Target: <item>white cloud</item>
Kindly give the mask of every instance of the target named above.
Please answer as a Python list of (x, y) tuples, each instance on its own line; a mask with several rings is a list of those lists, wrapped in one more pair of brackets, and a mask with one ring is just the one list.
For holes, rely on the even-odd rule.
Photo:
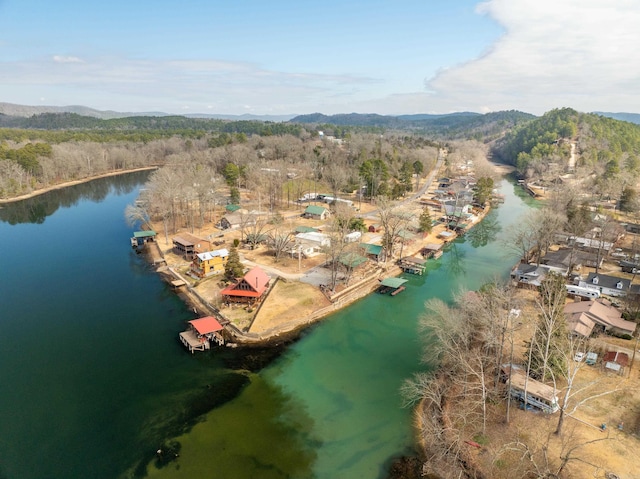
[(82, 62), (84, 61), (77, 57), (71, 56), (66, 56), (54, 55), (52, 58), (55, 63), (84, 63)]
[[(203, 60), (146, 61), (112, 57), (80, 60), (76, 57), (55, 56), (53, 64), (41, 61), (23, 62), (0, 62), (0, 84), (21, 88), (36, 87), (53, 102), (55, 97), (64, 97), (56, 102), (67, 105), (71, 94), (74, 98), (73, 103), (83, 101), (96, 108), (135, 110), (150, 108), (173, 112), (188, 108), (192, 111), (204, 111), (214, 104), (216, 112), (231, 113), (243, 110), (248, 103), (255, 112), (287, 113), (310, 110), (311, 105), (322, 105), (333, 95), (377, 83), (378, 79), (349, 75), (319, 74), (268, 70), (252, 63)], [(91, 97), (110, 103), (97, 105), (95, 100), (84, 100)], [(56, 96), (45, 89), (56, 90)]]
[(608, 2), (600, 0), (492, 0), (478, 5), (477, 12), (491, 16), (504, 27), (505, 33), (483, 57), (440, 72), (426, 82), (426, 90), (434, 92), (431, 101), (434, 105), (462, 110), (480, 111), (482, 106), (495, 110), (515, 108), (540, 114), (555, 107), (570, 106), (582, 111), (605, 110), (640, 111), (640, 21), (640, 0), (619, 0)]

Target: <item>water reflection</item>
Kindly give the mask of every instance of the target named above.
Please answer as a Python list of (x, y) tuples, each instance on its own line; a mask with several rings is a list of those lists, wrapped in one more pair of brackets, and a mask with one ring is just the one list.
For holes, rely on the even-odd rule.
[(88, 200), (98, 203), (102, 202), (110, 193), (127, 194), (131, 192), (142, 183), (144, 183), (151, 171), (133, 173), (97, 179), (92, 181), (56, 190), (24, 200), (6, 205), (0, 209), (0, 221), (14, 225), (24, 223), (42, 224), (50, 216), (60, 208), (69, 208), (77, 205), (80, 200)]
[(493, 215), (488, 215), (485, 219), (477, 224), (466, 234), (466, 238), (472, 247), (476, 248), (485, 246), (496, 239), (498, 234), (503, 229), (498, 222), (497, 216)]

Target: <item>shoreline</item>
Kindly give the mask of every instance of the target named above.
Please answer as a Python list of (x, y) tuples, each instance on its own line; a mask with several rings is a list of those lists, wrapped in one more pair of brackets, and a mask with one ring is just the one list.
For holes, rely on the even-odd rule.
[(157, 169), (159, 166), (150, 166), (146, 167), (143, 167), (125, 170), (120, 170), (104, 173), (81, 179), (69, 181), (38, 189), (26, 194), (10, 198), (0, 198), (0, 205), (16, 202), (28, 199), (53, 191), (89, 182), (97, 179), (144, 171)]
[[(327, 306), (312, 311), (308, 314), (298, 318), (277, 324), (266, 330), (259, 332), (244, 331), (230, 321), (225, 327), (224, 334), (228, 347), (255, 347), (274, 346), (297, 339), (302, 332), (309, 327), (321, 321), (332, 314), (364, 298), (377, 290), (379, 286), (379, 280), (389, 277), (396, 277), (404, 272), (395, 261), (392, 263), (380, 265), (375, 272), (359, 282), (349, 286), (348, 291)], [(144, 252), (151, 266), (163, 264), (155, 270), (169, 286), (175, 280), (182, 280), (187, 284), (174, 289), (175, 292), (191, 311), (202, 316), (214, 315), (226, 319), (224, 313), (210, 303), (208, 299), (202, 297), (177, 271), (167, 265), (166, 261), (161, 249), (157, 242), (146, 244)], [(433, 232), (419, 240), (412, 247), (407, 249), (405, 256), (417, 256), (425, 244), (432, 243), (441, 244), (444, 248), (449, 241), (437, 238), (437, 234)], [(482, 222), (488, 213), (492, 210), (492, 206), (487, 206), (470, 229)], [(285, 277), (276, 273), (277, 277)], [(265, 303), (270, 299), (266, 298)]]

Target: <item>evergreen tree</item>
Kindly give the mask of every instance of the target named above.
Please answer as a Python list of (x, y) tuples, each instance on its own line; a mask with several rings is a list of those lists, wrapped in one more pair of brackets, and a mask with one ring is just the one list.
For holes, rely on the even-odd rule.
[(238, 252), (236, 246), (231, 246), (230, 249), (229, 254), (225, 268), (225, 277), (230, 280), (234, 280), (238, 278), (242, 277), (244, 271), (244, 267), (240, 260)]
[(429, 208), (425, 207), (422, 212), (419, 218), (419, 223), (418, 230), (423, 233), (430, 233), (433, 227), (432, 220), (430, 213)]
[(628, 212), (633, 212), (637, 211), (638, 207), (638, 192), (633, 188), (628, 186), (623, 189), (622, 195), (619, 201), (619, 207), (621, 211)]
[(477, 184), (477, 188), (475, 194), (476, 201), (481, 205), (483, 205), (490, 200), (493, 192), (494, 186), (494, 180), (489, 177), (483, 177), (478, 179)]

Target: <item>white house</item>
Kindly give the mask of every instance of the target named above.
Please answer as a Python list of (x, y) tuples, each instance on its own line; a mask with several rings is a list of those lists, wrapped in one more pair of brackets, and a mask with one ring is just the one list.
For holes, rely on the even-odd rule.
[(318, 232), (310, 232), (306, 233), (300, 233), (295, 236), (295, 245), (292, 252), (303, 254), (308, 257), (313, 256), (322, 252), (323, 248), (330, 246), (331, 242), (328, 235)]
[(628, 279), (596, 273), (589, 273), (589, 274), (586, 280), (580, 280), (578, 286), (599, 291), (602, 295), (615, 296), (613, 297), (621, 296), (625, 296), (630, 286), (630, 280)]

